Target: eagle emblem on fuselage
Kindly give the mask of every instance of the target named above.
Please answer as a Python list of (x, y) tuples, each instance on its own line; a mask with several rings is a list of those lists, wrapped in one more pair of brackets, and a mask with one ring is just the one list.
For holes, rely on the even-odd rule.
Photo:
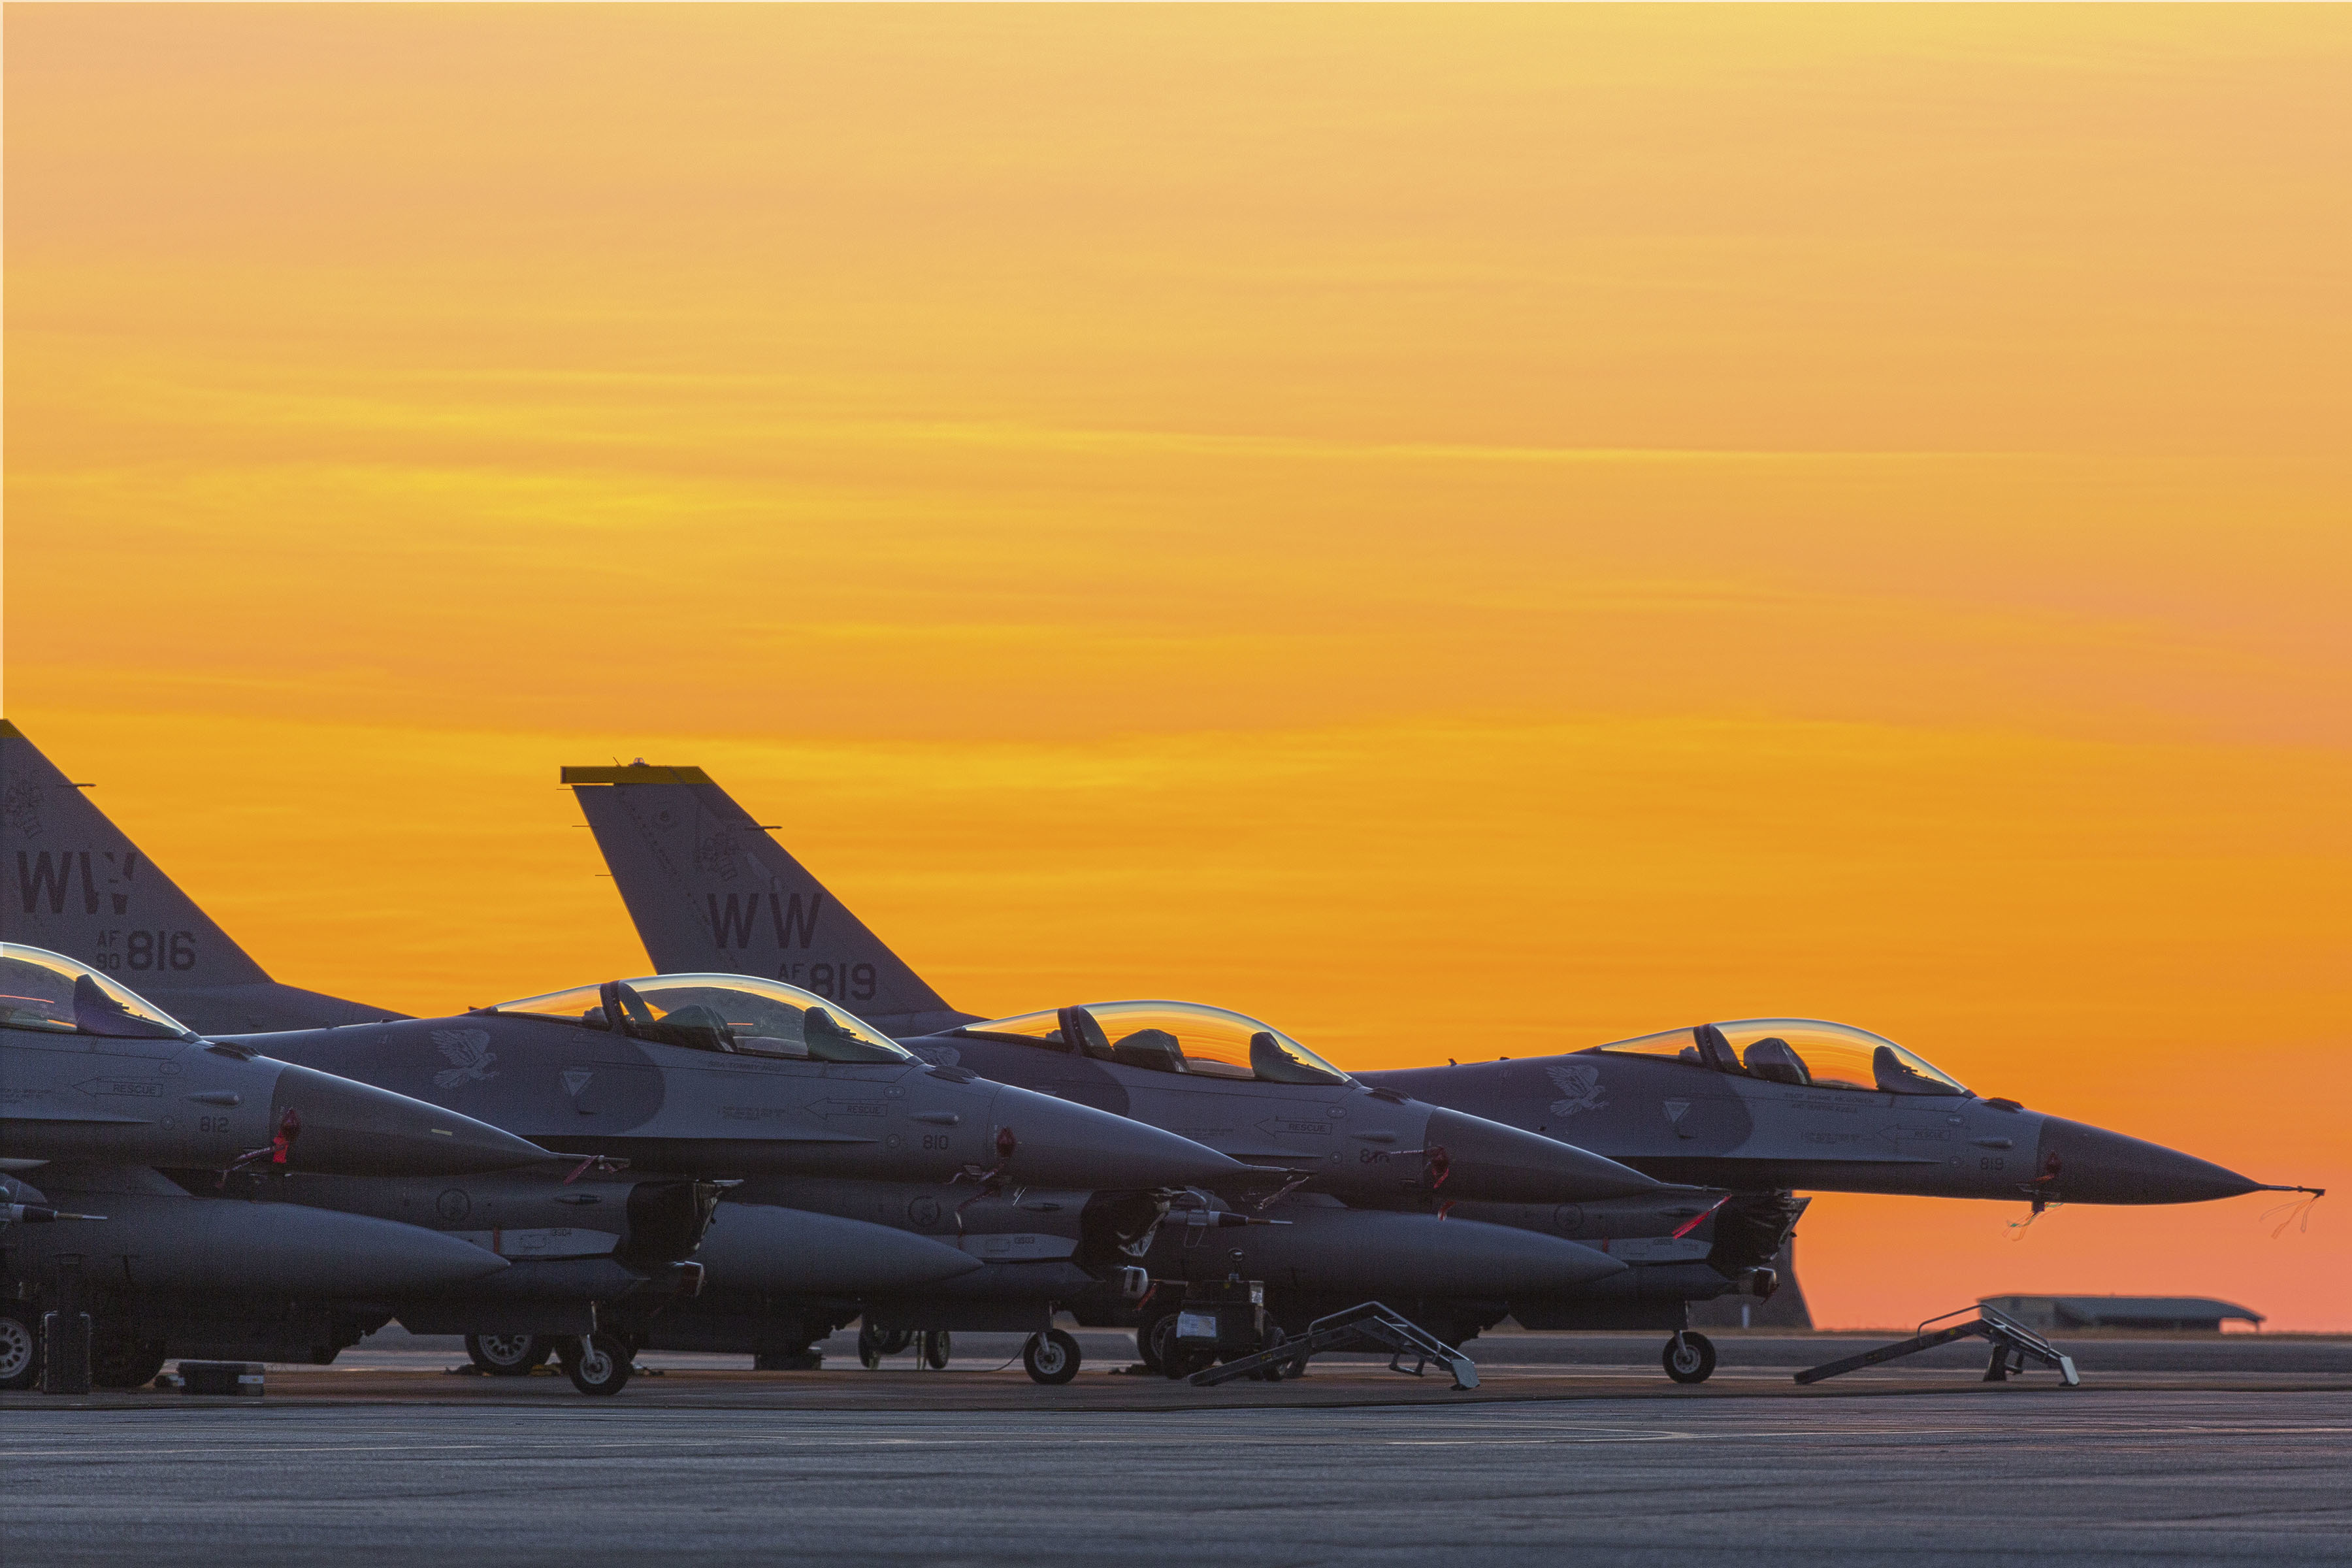
[(434, 1085), (446, 1090), (469, 1082), (485, 1080), (498, 1075), (488, 1068), (498, 1058), (489, 1048), (491, 1036), (486, 1031), (478, 1029), (437, 1029), (431, 1032), (430, 1039), (453, 1066), (434, 1075)]
[(1585, 1110), (1607, 1110), (1607, 1101), (1602, 1099), (1599, 1068), (1580, 1064), (1549, 1064), (1544, 1069), (1565, 1098), (1552, 1102), (1549, 1108), (1551, 1115), (1566, 1118)]

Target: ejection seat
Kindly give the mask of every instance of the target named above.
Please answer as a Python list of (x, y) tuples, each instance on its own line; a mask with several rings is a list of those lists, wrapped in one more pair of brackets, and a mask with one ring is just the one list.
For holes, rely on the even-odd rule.
[(1710, 1023), (1697, 1026), (1694, 1031), (1701, 1063), (1717, 1071), (1738, 1074), (1744, 1070), (1734, 1049), (1719, 1026)]
[(1799, 1086), (1811, 1086), (1812, 1077), (1802, 1058), (1785, 1040), (1776, 1037), (1767, 1037), (1749, 1045), (1742, 1055), (1748, 1072), (1758, 1078)]
[(1181, 1073), (1188, 1070), (1179, 1042), (1173, 1035), (1157, 1028), (1145, 1028), (1128, 1035), (1112, 1046), (1112, 1059), (1119, 1064), (1164, 1072)]
[(1249, 1065), (1258, 1081), (1296, 1084), (1329, 1084), (1339, 1080), (1328, 1071), (1300, 1060), (1285, 1047), (1271, 1031), (1260, 1030), (1251, 1035), (1249, 1041)]
[(1950, 1096), (1958, 1092), (1953, 1085), (1921, 1073), (1906, 1064), (1890, 1047), (1881, 1044), (1872, 1053), (1872, 1067), (1874, 1082), (1880, 1092)]
[(676, 1008), (666, 1015), (657, 1026), (666, 1041), (692, 1048), (731, 1053), (735, 1048), (734, 1032), (722, 1014), (706, 1004), (695, 1003)]

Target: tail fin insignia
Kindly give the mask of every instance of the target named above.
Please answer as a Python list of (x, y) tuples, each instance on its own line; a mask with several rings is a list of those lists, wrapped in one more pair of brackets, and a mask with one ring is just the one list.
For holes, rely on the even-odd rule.
[(264, 984), (268, 975), (160, 868), (148, 860), (116, 826), (11, 722), (0, 720), (0, 875), (14, 874), (13, 898), (0, 895), (0, 923), (8, 938), (89, 962), (143, 992), (187, 986)]
[(965, 1020), (772, 837), (701, 769), (639, 764), (624, 767), (566, 767), (561, 778), (572, 786), (655, 968), (665, 973), (714, 972), (755, 973), (785, 981), (831, 998), (895, 1034), (913, 1034)]
[(0, 719), (0, 936), (80, 959), (117, 977), (198, 1031), (219, 1034), (301, 1028), (393, 1016), (381, 1009), (275, 983), (175, 882), (140, 851), (76, 784), (66, 778), (13, 722)]

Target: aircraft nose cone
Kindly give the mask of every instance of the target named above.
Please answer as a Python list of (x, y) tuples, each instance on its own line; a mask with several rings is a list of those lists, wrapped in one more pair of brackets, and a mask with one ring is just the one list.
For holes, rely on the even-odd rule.
[(548, 1160), (548, 1151), (491, 1125), (395, 1093), (304, 1067), (285, 1065), (274, 1087), (268, 1125), (272, 1132), (285, 1126), (290, 1110), (299, 1124), (287, 1146), (286, 1169), (356, 1175), (401, 1176), (451, 1175), (512, 1168)]
[(1521, 1203), (1582, 1202), (1656, 1192), (1661, 1184), (1633, 1169), (1559, 1141), (1451, 1110), (1438, 1108), (1431, 1116), (1425, 1137), (1428, 1146), (1445, 1150), (1447, 1170), (1442, 1194), (1466, 1200)]
[(979, 1269), (981, 1261), (947, 1244), (914, 1233), (826, 1215), (766, 1205), (721, 1203), (696, 1255), (715, 1288), (797, 1293), (852, 1295), (933, 1285)]
[(1182, 1187), (1227, 1181), (1245, 1174), (1247, 1167), (1217, 1151), (1173, 1133), (1089, 1107), (1009, 1086), (1003, 1088), (992, 1107), (996, 1146), (1001, 1153), (1010, 1139), (1012, 1152), (1004, 1157), (1007, 1180), (1032, 1184), (1097, 1189)]
[(2193, 1203), (2229, 1197), (2257, 1190), (2259, 1184), (2220, 1166), (2162, 1146), (2053, 1116), (2045, 1118), (2039, 1143), (2037, 1174), (2053, 1174), (2045, 1186), (2053, 1199), (2079, 1203), (2128, 1205)]

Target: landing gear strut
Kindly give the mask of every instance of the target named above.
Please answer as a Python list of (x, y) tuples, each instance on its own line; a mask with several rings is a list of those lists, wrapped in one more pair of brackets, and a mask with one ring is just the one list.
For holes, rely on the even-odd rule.
[(1705, 1334), (1683, 1330), (1668, 1341), (1662, 1356), (1662, 1363), (1667, 1375), (1677, 1384), (1695, 1384), (1706, 1381), (1717, 1366), (1717, 1352), (1711, 1341)]

